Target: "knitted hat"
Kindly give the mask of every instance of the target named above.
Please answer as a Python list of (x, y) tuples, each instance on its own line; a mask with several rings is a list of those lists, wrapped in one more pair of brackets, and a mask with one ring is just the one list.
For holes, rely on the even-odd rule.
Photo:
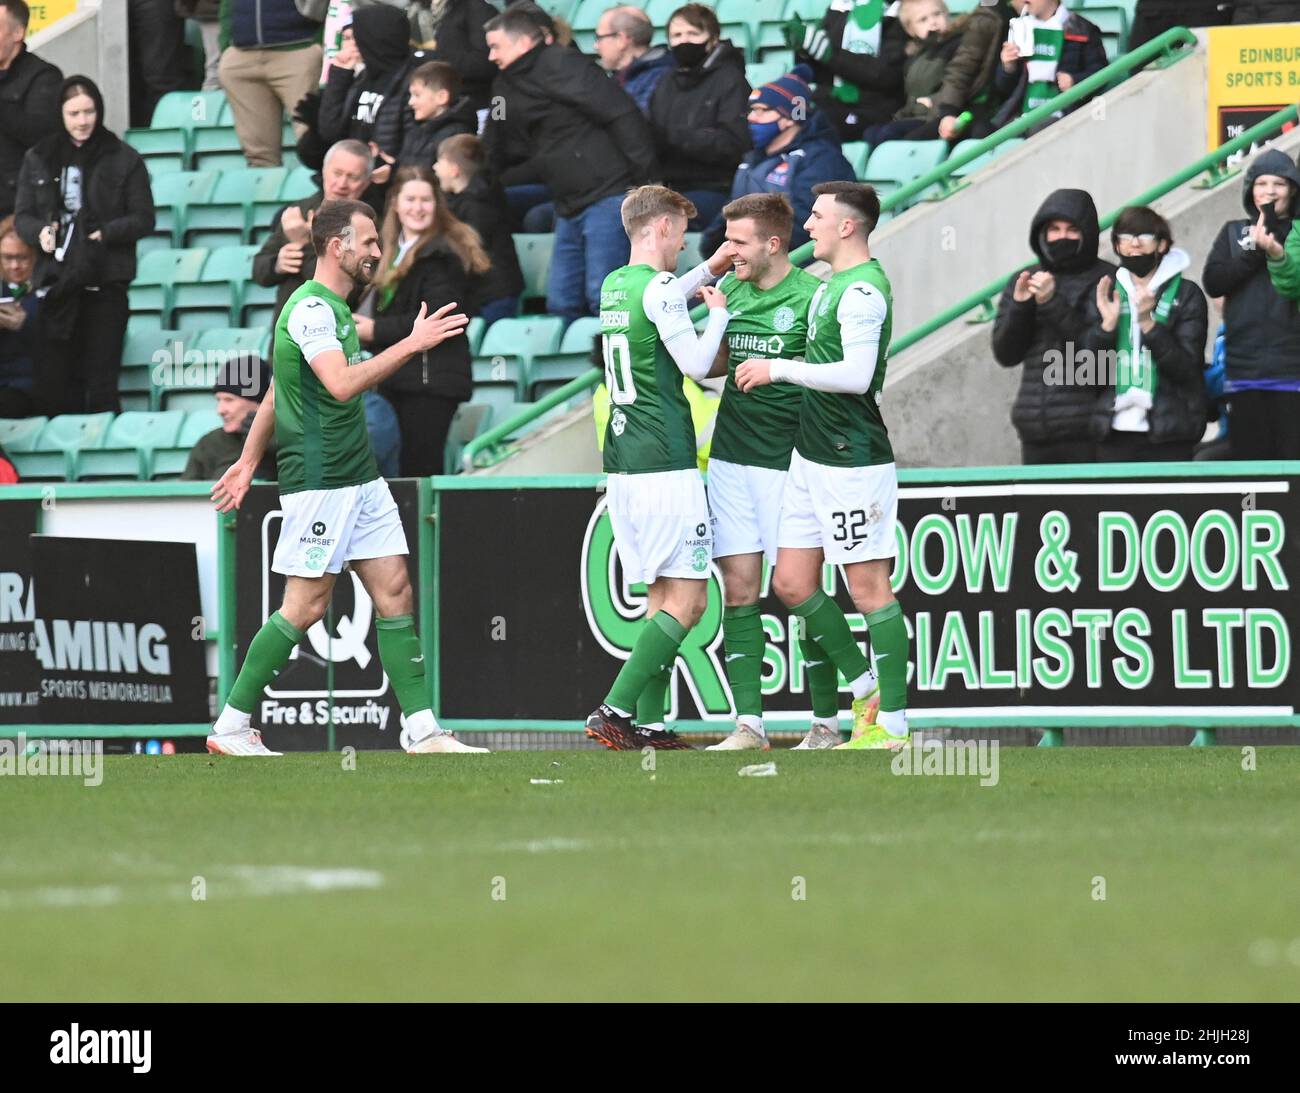
[(792, 117), (797, 106), (801, 106), (803, 117), (812, 112), (812, 92), (807, 80), (812, 76), (811, 69), (804, 65), (798, 65), (790, 73), (754, 89), (749, 96), (750, 108), (759, 105), (769, 108), (786, 117)]
[(231, 394), (260, 403), (269, 391), (271, 377), (270, 372), (259, 355), (241, 353), (236, 355), (218, 367), (214, 392)]

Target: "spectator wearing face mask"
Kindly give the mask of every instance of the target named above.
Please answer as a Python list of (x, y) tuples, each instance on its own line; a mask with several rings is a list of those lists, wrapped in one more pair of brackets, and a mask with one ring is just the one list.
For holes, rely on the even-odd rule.
[[(806, 79), (809, 69), (799, 66), (792, 72), (751, 91), (748, 118), (752, 149), (734, 174), (729, 201), (754, 193), (782, 193), (790, 200), (794, 211), (794, 229), (790, 245), (792, 250), (809, 240), (804, 225), (811, 214), (814, 185), (829, 181), (854, 181), (855, 173), (841, 151), (838, 136), (827, 115), (814, 106)], [(720, 212), (701, 239), (702, 253), (713, 254), (725, 240), (726, 223)]]
[(1296, 201), (1300, 190), (1300, 170), (1288, 155), (1270, 148), (1256, 157), (1245, 173), (1242, 201), (1248, 216), (1227, 222), (1216, 237), (1203, 271), (1203, 287), (1210, 297), (1222, 297), (1223, 320), (1224, 391), (1228, 402), (1228, 442), (1232, 459), (1300, 459), (1300, 309), (1275, 288), (1263, 239), (1271, 236), (1277, 255), (1291, 235)]
[(1207, 403), (1203, 376), (1208, 320), (1205, 293), (1185, 275), (1191, 260), (1184, 250), (1174, 247), (1169, 224), (1149, 207), (1124, 208), (1112, 229), (1112, 243), (1121, 266), (1114, 278), (1102, 277), (1089, 308), (1084, 346), (1095, 354), (1098, 363), (1114, 361), (1114, 367), (1097, 368), (1101, 381), (1109, 381), (1098, 396), (1092, 426), (1099, 461), (1132, 462), (1190, 460), (1206, 426)]
[(687, 4), (670, 15), (667, 35), (676, 67), (661, 80), (650, 102), (649, 116), (665, 185), (685, 195), (698, 209), (687, 230), (697, 231), (714, 222), (726, 202), (737, 164), (751, 148), (749, 127), (744, 120), (751, 89), (745, 77), (744, 56), (728, 41), (720, 38), (721, 29), (712, 10), (701, 4)]
[(1098, 258), (1099, 221), (1093, 200), (1086, 191), (1065, 188), (1049, 194), (1032, 219), (1029, 242), (1040, 262), (1011, 278), (1002, 294), (994, 327), (992, 343), (995, 360), (1004, 367), (1022, 367), (1021, 384), (1012, 409), (1012, 422), (1021, 440), (1024, 464), (1092, 462), (1096, 456), (1091, 427), (1098, 394), (1093, 384), (1076, 382), (1064, 365), (1085, 335), (1089, 300), (1094, 299), (1098, 280), (1115, 272), (1114, 266)]

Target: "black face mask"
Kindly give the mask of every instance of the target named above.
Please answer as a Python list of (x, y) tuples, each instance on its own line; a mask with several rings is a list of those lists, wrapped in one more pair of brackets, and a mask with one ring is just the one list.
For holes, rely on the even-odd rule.
[(1043, 246), (1050, 266), (1055, 267), (1062, 266), (1068, 263), (1079, 255), (1082, 245), (1082, 239), (1060, 238), (1052, 241), (1044, 241)]
[(671, 47), (671, 52), (678, 66), (684, 68), (692, 68), (701, 65), (710, 53), (707, 43), (695, 43), (685, 42)]
[(1159, 263), (1163, 256), (1157, 253), (1124, 256), (1120, 256), (1119, 260), (1122, 267), (1128, 270), (1135, 276), (1140, 278), (1145, 277), (1153, 271)]

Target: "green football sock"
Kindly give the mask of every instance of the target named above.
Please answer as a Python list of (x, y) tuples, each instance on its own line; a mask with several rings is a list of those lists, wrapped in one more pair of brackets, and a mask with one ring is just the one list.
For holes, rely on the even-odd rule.
[(880, 684), (880, 711), (885, 712), (904, 710), (907, 705), (907, 672), (910, 643), (900, 604), (896, 599), (887, 605), (867, 615), (866, 622), (870, 630), (875, 662)]
[(259, 630), (251, 642), (242, 667), (233, 685), (227, 700), (228, 705), (241, 712), (251, 714), (264, 689), (287, 663), (293, 650), (305, 636), (276, 610)]
[(650, 678), (637, 700), (635, 721), (639, 725), (655, 725), (664, 723), (668, 700), (668, 695), (671, 679), (671, 665)]
[(818, 642), (805, 636), (799, 640), (799, 648), (804, 661), (808, 690), (810, 694), (813, 717), (820, 720), (830, 720), (839, 716), (838, 674), (834, 663)]
[(418, 711), (430, 708), (430, 700), (426, 682), (423, 653), (415, 628), (412, 614), (392, 617), (376, 617), (376, 626), (380, 660), (398, 701), (402, 713), (408, 717)]
[(723, 629), (726, 673), (730, 684), (737, 715), (762, 716), (761, 674), (766, 637), (762, 624), (759, 606), (755, 604), (723, 608)]
[(686, 634), (686, 629), (667, 612), (660, 610), (647, 621), (636, 641), (630, 656), (618, 674), (605, 700), (606, 704), (618, 710), (630, 713), (636, 709), (639, 697), (649, 681), (662, 672), (671, 670), (678, 649)]
[(806, 600), (792, 608), (792, 612), (805, 620), (805, 633), (807, 638), (817, 642), (851, 684), (871, 669), (839, 606), (819, 588)]

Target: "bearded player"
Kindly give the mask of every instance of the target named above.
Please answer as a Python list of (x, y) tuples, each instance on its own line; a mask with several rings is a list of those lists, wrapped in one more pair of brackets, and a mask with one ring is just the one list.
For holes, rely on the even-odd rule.
[[(829, 263), (834, 275), (818, 289), (809, 310), (806, 360), (748, 359), (736, 369), (737, 388), (748, 394), (768, 384), (790, 384), (804, 389), (799, 425), (784, 491), (773, 588), (784, 604), (805, 622), (808, 635), (822, 647), (850, 683), (853, 695), (854, 736), (842, 749), (896, 749), (907, 743), (906, 688), (909, 641), (900, 605), (893, 595), (890, 578), (896, 548), (897, 478), (893, 453), (879, 407), (892, 323), (890, 285), (878, 261), (871, 257), (868, 239), (879, 218), (880, 200), (871, 185), (830, 181), (813, 187), (816, 199), (805, 227), (814, 243), (814, 256)], [(824, 560), (841, 566), (853, 602), (866, 619), (875, 673), (856, 642), (839, 607), (819, 587)], [(869, 697), (876, 688), (875, 674), (879, 674), (879, 711), (873, 722)]]
[(251, 426), (240, 460), (218, 481), (211, 492), (219, 512), (240, 506), (273, 428), (278, 446), (279, 487), (283, 520), (271, 568), (286, 576), (283, 602), (254, 637), (234, 686), (206, 744), (211, 753), (242, 756), (273, 756), (250, 723), (255, 703), (311, 627), (324, 616), (338, 573), (349, 564), (375, 604), (380, 659), (402, 710), (401, 746), (411, 753), (485, 752), (464, 744), (436, 724), (427, 695), (423, 655), (414, 625), (414, 606), (406, 559), (408, 549), (397, 506), (377, 468), (369, 442), (361, 395), (395, 373), (412, 357), (464, 332), (468, 320), (451, 302), (426, 317), (423, 304), (408, 337), (364, 362), (347, 298), (355, 286), (370, 284), (381, 256), (374, 210), (359, 201), (339, 200), (321, 205), (312, 222), (312, 242), (317, 258), (316, 274), (288, 299), (275, 326), (272, 385)]

